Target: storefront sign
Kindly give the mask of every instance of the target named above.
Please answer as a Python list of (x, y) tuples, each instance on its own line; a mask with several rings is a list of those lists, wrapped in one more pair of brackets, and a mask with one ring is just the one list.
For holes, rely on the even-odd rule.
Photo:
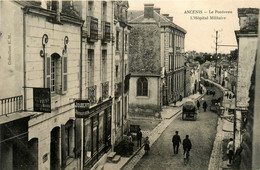
[(87, 100), (76, 100), (75, 103), (75, 117), (78, 118), (87, 118), (91, 117), (104, 110), (112, 105), (112, 98), (108, 100), (98, 104), (92, 107), (90, 107), (90, 102)]
[(78, 118), (88, 118), (90, 114), (89, 110), (90, 104), (91, 103), (87, 100), (76, 100), (75, 103), (75, 116)]
[(39, 112), (44, 112), (51, 113), (51, 95), (50, 88), (33, 88), (33, 99), (34, 111)]

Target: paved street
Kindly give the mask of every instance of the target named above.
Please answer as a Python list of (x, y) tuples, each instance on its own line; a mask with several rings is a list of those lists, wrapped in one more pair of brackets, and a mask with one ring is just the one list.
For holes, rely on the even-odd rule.
[[(201, 108), (197, 121), (183, 121), (180, 115), (174, 119), (170, 125), (166, 129), (154, 144), (152, 145), (151, 150), (148, 156), (144, 156), (137, 164), (134, 169), (138, 170), (149, 169), (197, 169), (199, 170), (204, 169), (208, 169), (208, 166), (212, 149), (216, 134), (217, 116), (216, 114), (209, 111), (204, 112)], [(180, 151), (178, 155), (174, 155), (172, 145), (171, 139), (176, 130), (178, 130), (182, 140), (183, 140), (186, 134), (189, 134), (193, 145), (191, 152), (191, 164), (184, 167), (183, 160), (183, 155), (182, 144), (180, 147)], [(208, 101), (211, 99), (211, 96), (205, 96), (204, 99)]]

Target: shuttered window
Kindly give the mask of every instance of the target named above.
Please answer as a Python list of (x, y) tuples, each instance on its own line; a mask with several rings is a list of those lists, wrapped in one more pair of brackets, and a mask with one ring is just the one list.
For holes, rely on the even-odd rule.
[(67, 83), (68, 79), (67, 75), (68, 71), (68, 64), (67, 57), (66, 53), (65, 55), (61, 57), (59, 54), (55, 53), (54, 53), (50, 56), (51, 55), (46, 55), (45, 58), (45, 82), (44, 87), (46, 88), (50, 88), (52, 93), (63, 94), (65, 94), (66, 93), (68, 88)]
[(51, 74), (51, 57), (46, 54), (45, 59), (45, 86), (44, 84), (45, 88), (51, 88), (51, 84), (50, 86), (51, 82), (51, 78), (50, 80)]
[(67, 58), (67, 54), (65, 54), (64, 56), (63, 54), (62, 61), (62, 94), (65, 94), (67, 91), (67, 69), (68, 65)]

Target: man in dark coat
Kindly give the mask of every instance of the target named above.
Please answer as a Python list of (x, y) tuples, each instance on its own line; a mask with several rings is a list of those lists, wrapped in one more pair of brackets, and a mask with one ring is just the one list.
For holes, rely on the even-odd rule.
[(178, 154), (179, 144), (181, 144), (181, 139), (179, 135), (178, 136), (178, 131), (175, 132), (177, 133), (173, 136), (172, 140), (173, 146), (174, 154)]
[(205, 102), (204, 100), (203, 106), (204, 112), (206, 112), (207, 106), (206, 100)]
[(199, 111), (200, 105), (200, 103), (198, 99), (197, 103), (197, 107)]
[(186, 135), (186, 137), (183, 141), (183, 146), (184, 154), (185, 156), (185, 153), (190, 151), (192, 147), (192, 145), (190, 139), (189, 140), (189, 135)]
[(137, 133), (137, 146), (140, 146), (141, 148), (142, 142), (142, 134), (141, 129), (140, 127)]

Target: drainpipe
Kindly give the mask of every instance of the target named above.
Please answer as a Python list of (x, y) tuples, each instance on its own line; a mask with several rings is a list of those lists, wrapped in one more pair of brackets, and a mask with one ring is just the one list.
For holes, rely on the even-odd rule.
[[(113, 92), (114, 88), (114, 61), (113, 45), (112, 38), (114, 37), (111, 37), (111, 96), (113, 96)], [(110, 141), (112, 142), (111, 143), (112, 147), (112, 151), (114, 151), (114, 142), (115, 136), (112, 135), (114, 135), (112, 125), (114, 124), (113, 119), (114, 118), (113, 114), (112, 114), (111, 115), (111, 133), (110, 131), (111, 135), (111, 139), (114, 139)], [(114, 17), (113, 10), (111, 10), (112, 21), (111, 22), (111, 30), (113, 33)], [(115, 100), (114, 97), (112, 99), (112, 108), (111, 113), (112, 113), (113, 113)], [(112, 5), (112, 9), (114, 9), (114, 1), (111, 1)]]
[(79, 69), (80, 75), (80, 90), (79, 88), (80, 92), (79, 93), (80, 97), (79, 95), (80, 99), (82, 99), (82, 29), (83, 25), (82, 23), (80, 30), (80, 61), (79, 66), (80, 64), (80, 71)]
[(122, 137), (123, 139), (124, 129), (124, 113), (123, 115), (124, 111), (124, 52), (125, 54), (124, 50), (125, 46), (124, 45), (125, 29), (124, 31), (125, 27), (124, 25), (123, 27), (123, 31), (122, 36), (123, 34), (122, 47), (122, 64), (121, 68), (122, 66), (121, 72), (122, 70), (121, 74), (122, 78), (121, 77), (122, 82), (122, 86), (120, 87), (122, 87), (121, 91), (122, 105), (122, 128), (121, 126), (122, 132)]
[(28, 9), (27, 7), (23, 13), (23, 73), (24, 81), (23, 86), (24, 86), (23, 90), (24, 92), (24, 99), (23, 97), (24, 103), (24, 109), (26, 112), (27, 108), (27, 103), (26, 98), (27, 100), (26, 84), (26, 16), (25, 16), (28, 11)]

